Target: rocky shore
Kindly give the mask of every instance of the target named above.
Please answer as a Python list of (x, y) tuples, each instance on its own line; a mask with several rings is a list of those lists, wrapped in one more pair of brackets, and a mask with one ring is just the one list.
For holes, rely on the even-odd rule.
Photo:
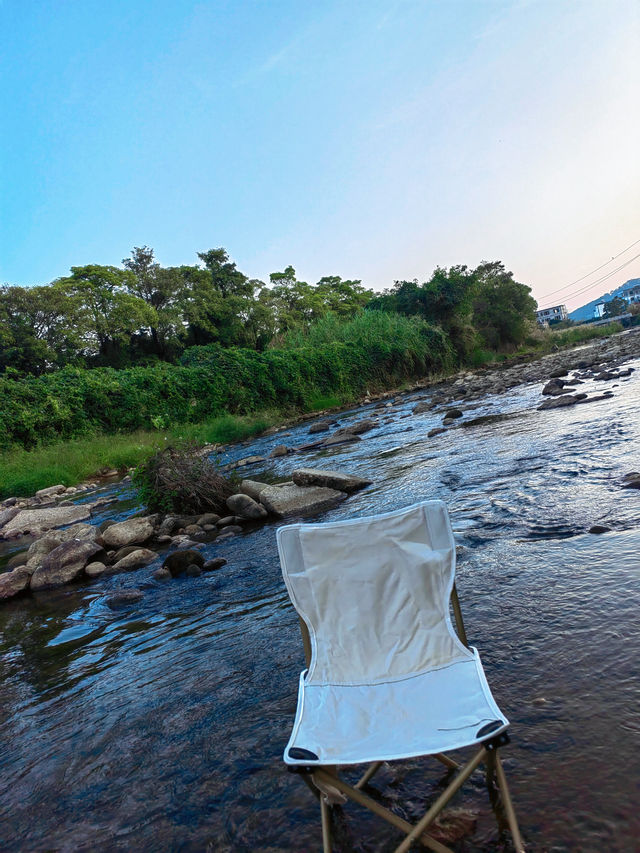
[[(338, 504), (355, 491), (370, 486), (370, 481), (337, 471), (292, 464), (287, 481), (276, 484), (244, 479), (226, 502), (228, 515), (211, 512), (188, 515), (143, 514), (123, 521), (106, 520), (91, 524), (93, 513), (109, 504), (109, 499), (74, 503), (97, 484), (67, 488), (61, 484), (43, 489), (30, 499), (8, 498), (0, 504), (0, 540), (15, 541), (16, 550), (0, 574), (0, 602), (29, 592), (38, 594), (73, 582), (88, 581), (106, 574), (134, 570), (162, 560), (153, 577), (162, 581), (183, 574), (196, 577), (226, 563), (220, 556), (206, 561), (198, 549), (209, 543), (223, 540), (273, 519), (318, 514)], [(508, 367), (465, 371), (444, 381), (416, 383), (409, 391), (366, 397), (364, 416), (342, 420), (340, 412), (320, 413), (305, 418), (311, 421), (305, 442), (292, 447), (283, 442), (270, 450), (272, 459), (366, 440), (367, 433), (403, 418), (437, 415), (442, 421), (427, 434), (433, 440), (446, 431), (469, 428), (506, 417), (499, 414), (473, 417), (474, 401), (501, 394), (523, 384), (541, 383), (539, 410), (563, 408), (610, 398), (634, 369), (622, 365), (640, 354), (640, 329), (572, 350), (553, 353), (535, 361), (512, 361)], [(265, 457), (251, 455), (226, 466), (229, 471), (267, 461)], [(630, 472), (619, 482), (620, 488), (640, 488), (640, 472)], [(598, 389), (589, 393), (579, 390), (588, 381)], [(398, 405), (412, 403), (409, 411), (399, 415)], [(286, 440), (288, 429), (272, 430)]]

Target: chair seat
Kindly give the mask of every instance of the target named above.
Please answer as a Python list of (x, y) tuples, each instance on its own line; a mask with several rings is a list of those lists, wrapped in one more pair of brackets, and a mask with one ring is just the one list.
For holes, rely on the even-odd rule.
[(477, 650), (472, 648), (473, 655), (456, 660), (444, 666), (412, 674), (408, 677), (369, 683), (347, 684), (305, 683), (306, 669), (300, 676), (297, 713), (292, 734), (284, 754), (284, 762), (291, 765), (336, 764), (342, 765), (407, 758), (445, 752), (478, 743), (503, 731), (509, 722), (496, 705), (487, 683)]

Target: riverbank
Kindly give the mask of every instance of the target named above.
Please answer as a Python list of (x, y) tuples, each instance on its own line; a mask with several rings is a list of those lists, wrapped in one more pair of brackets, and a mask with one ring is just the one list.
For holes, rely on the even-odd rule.
[[(337, 414), (348, 408), (403, 393), (434, 386), (444, 390), (449, 383), (456, 392), (466, 383), (471, 387), (464, 394), (498, 393), (502, 390), (543, 376), (550, 360), (561, 366), (573, 363), (570, 353), (585, 345), (585, 339), (597, 345), (608, 339), (611, 332), (609, 327), (586, 328), (559, 331), (545, 341), (545, 351), (529, 350), (450, 374), (438, 373), (416, 380), (406, 380), (398, 387), (390, 387), (377, 394), (366, 394), (351, 398), (344, 393), (341, 400), (337, 396), (313, 395), (304, 411), (274, 407), (247, 415), (224, 415), (196, 423), (176, 424), (163, 429), (141, 430), (125, 434), (98, 435), (62, 441), (28, 450), (16, 449), (0, 453), (0, 500), (13, 496), (22, 498), (31, 496), (41, 489), (60, 484), (70, 487), (125, 475), (162, 447), (175, 442), (189, 442), (213, 452), (218, 446), (245, 440), (269, 430), (286, 429), (304, 419), (319, 414)], [(549, 353), (553, 341), (569, 349)], [(534, 366), (540, 362), (539, 372)]]

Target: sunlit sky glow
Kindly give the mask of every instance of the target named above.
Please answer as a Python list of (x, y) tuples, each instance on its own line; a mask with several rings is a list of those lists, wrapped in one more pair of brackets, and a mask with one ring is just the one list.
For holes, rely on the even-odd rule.
[(0, 0), (2, 98), (0, 282), (40, 285), (66, 273), (72, 264), (118, 264), (134, 245), (151, 245), (164, 266), (196, 262), (196, 252), (223, 245), (245, 273), (267, 281), (269, 273), (292, 264), (305, 281), (336, 273), (380, 290), (398, 279), (427, 278), (435, 266), (501, 259), (519, 280), (530, 285), (541, 307), (562, 302), (573, 308), (640, 274), (640, 258), (584, 293), (572, 294), (640, 253), (640, 243), (593, 276), (557, 295), (545, 296), (589, 272), (640, 239), (640, 4), (635, 0), (429, 0), (347, 2), (211, 0)]

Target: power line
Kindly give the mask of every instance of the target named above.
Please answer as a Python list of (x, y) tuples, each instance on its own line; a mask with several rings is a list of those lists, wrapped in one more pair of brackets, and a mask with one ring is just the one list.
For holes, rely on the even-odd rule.
[(570, 299), (583, 293), (602, 283), (616, 274), (637, 259), (640, 258), (640, 253), (639, 253), (615, 269), (596, 280), (563, 297), (565, 299)]
[(588, 273), (580, 277), (572, 282), (546, 294), (543, 298), (546, 299), (550, 296), (569, 288), (597, 272), (625, 253), (634, 246), (640, 243), (640, 238), (604, 263), (594, 269)]

